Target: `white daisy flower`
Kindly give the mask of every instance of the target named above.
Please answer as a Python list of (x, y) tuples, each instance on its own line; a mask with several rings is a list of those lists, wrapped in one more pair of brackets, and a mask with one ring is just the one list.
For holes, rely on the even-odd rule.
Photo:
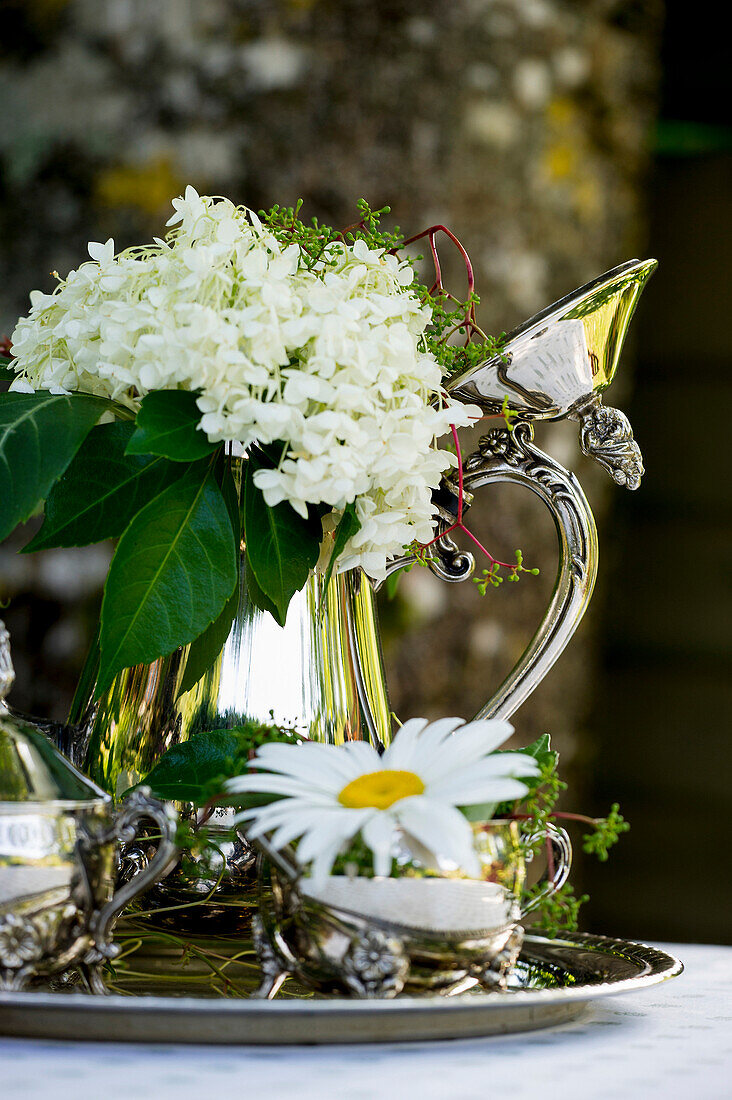
[(309, 742), (297, 745), (269, 744), (259, 749), (251, 764), (258, 771), (230, 779), (226, 786), (231, 793), (265, 793), (283, 797), (267, 805), (242, 811), (236, 817), (252, 840), (267, 833), (274, 848), (279, 849), (299, 838), (297, 854), (301, 866), (311, 865), (312, 879), (321, 882), (327, 877), (340, 850), (359, 833), (373, 853), (375, 875), (389, 876), (395, 842), (400, 838), (454, 864), (473, 877), (481, 874), (470, 823), (457, 807), (514, 800), (525, 794), (528, 788), (519, 778), (538, 775), (537, 761), (524, 753), (493, 752), (514, 730), (508, 722), (497, 720), (475, 721), (464, 725), (461, 718), (446, 718), (428, 724), (426, 718), (407, 721), (382, 756), (369, 743), (353, 741), (338, 747)]

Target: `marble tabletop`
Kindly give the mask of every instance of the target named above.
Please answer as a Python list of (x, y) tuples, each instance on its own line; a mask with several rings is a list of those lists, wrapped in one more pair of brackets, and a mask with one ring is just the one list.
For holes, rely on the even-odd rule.
[(520, 1035), (430, 1043), (319, 1047), (228, 1047), (59, 1042), (0, 1038), (0, 1096), (5, 1100), (200, 1100), (210, 1097), (249, 1100), (484, 1100), (495, 1096), (512, 1100), (687, 1100), (722, 1100), (732, 1094), (732, 948), (701, 945), (662, 945), (663, 949), (685, 961), (686, 973), (659, 986), (597, 1002), (580, 1019), (559, 1027)]

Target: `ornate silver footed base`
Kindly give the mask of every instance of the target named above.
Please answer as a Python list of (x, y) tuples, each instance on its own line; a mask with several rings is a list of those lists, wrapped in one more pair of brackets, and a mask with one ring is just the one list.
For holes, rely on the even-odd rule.
[[(390, 999), (402, 992), (433, 992), (432, 982), (426, 982), (424, 975), (410, 983), (410, 961), (403, 940), (372, 926), (364, 932), (353, 936), (340, 961), (339, 975), (342, 986), (349, 995), (363, 999)], [(467, 967), (462, 977), (456, 969), (448, 986), (435, 982), (434, 993), (450, 995), (478, 986), (486, 992), (501, 992), (507, 990), (508, 978), (516, 963), (524, 940), (524, 930), (520, 925), (498, 934), (486, 949), (492, 952), (484, 963), (479, 962)], [(257, 914), (252, 921), (252, 937), (262, 973), (262, 983), (252, 996), (259, 999), (273, 1000), (288, 977), (299, 976), (317, 990), (320, 984), (307, 979), (308, 966), (295, 965), (294, 970), (288, 969), (287, 963), (265, 931), (262, 921)], [(452, 961), (455, 968), (460, 968), (461, 961), (457, 958)], [(325, 986), (332, 986), (334, 982), (331, 975)], [(495, 950), (496, 943), (502, 943), (500, 950)]]

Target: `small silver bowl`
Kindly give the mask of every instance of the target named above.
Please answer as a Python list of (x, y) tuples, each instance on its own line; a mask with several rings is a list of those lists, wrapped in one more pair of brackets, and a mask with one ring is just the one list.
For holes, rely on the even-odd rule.
[[(253, 921), (254, 940), (264, 977), (258, 996), (272, 998), (290, 974), (319, 993), (339, 993), (364, 998), (391, 998), (402, 992), (413, 994), (450, 994), (464, 991), (477, 984), (488, 990), (503, 989), (519, 954), (524, 935), (520, 920), (538, 904), (538, 897), (522, 910), (514, 894), (503, 882), (523, 883), (525, 858), (516, 843), (516, 822), (497, 821), (481, 828), (484, 835), (490, 834), (490, 843), (482, 845), (491, 862), (484, 862), (485, 881), (461, 880), (452, 876), (415, 878), (350, 880), (360, 888), (351, 891), (355, 899), (364, 900), (373, 886), (371, 901), (359, 911), (342, 903), (349, 895), (348, 878), (341, 879), (342, 887), (334, 892), (331, 879), (322, 889), (303, 876), (292, 849), (276, 852), (263, 837), (252, 842), (259, 848), (260, 911)], [(455, 917), (439, 912), (442, 899), (455, 901), (462, 886), (466, 895), (483, 892), (490, 918), (482, 927), (460, 928)], [(554, 892), (566, 880), (571, 863), (571, 847), (566, 832), (549, 825), (546, 836), (553, 849), (553, 872), (541, 895)], [(425, 902), (421, 913), (418, 906), (420, 888)], [(474, 913), (481, 907), (481, 897), (471, 907)], [(398, 903), (406, 903), (401, 920)]]

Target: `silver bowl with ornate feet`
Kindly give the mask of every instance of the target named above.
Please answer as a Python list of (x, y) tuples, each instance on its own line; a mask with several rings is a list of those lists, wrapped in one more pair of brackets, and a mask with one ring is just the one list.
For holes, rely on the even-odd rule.
[[(178, 853), (175, 843), (176, 815), (168, 806), (150, 797), (146, 789), (137, 789), (114, 813), (111, 798), (72, 766), (33, 724), (13, 716), (3, 700), (13, 681), (7, 633), (0, 621), (0, 989), (21, 990), (35, 978), (45, 978), (75, 968), (92, 992), (106, 992), (99, 968), (116, 953), (111, 938), (114, 921), (125, 906), (158, 879), (175, 863)], [(121, 845), (133, 842), (138, 824), (150, 820), (158, 832), (157, 852), (148, 866), (115, 890)]]
[[(362, 998), (390, 998), (401, 994), (456, 994), (477, 985), (487, 991), (503, 990), (521, 949), (525, 933), (519, 921), (538, 905), (538, 897), (521, 909), (516, 897), (525, 879), (525, 848), (518, 843), (516, 822), (496, 821), (476, 829), (476, 847), (489, 880), (467, 880), (455, 876), (378, 878), (330, 876), (320, 884), (302, 875), (291, 848), (276, 852), (264, 837), (252, 842), (261, 852), (259, 864), (259, 913), (253, 922), (254, 940), (264, 978), (258, 996), (271, 999), (290, 974), (320, 993), (341, 993)], [(552, 871), (540, 895), (552, 893), (565, 882), (571, 865), (571, 847), (566, 832), (549, 825), (545, 837), (552, 850)]]

